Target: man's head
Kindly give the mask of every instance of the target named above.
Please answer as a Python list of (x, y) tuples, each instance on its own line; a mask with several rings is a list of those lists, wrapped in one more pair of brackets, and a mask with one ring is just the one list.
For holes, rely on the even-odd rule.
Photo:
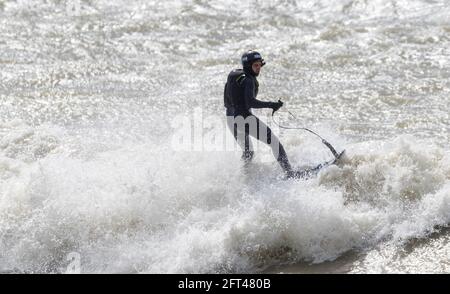
[(242, 59), (241, 59), (244, 70), (254, 75), (254, 76), (258, 76), (260, 72), (261, 68), (261, 67), (265, 65), (264, 59), (262, 57), (260, 53), (256, 52), (256, 51), (251, 50), (243, 54)]

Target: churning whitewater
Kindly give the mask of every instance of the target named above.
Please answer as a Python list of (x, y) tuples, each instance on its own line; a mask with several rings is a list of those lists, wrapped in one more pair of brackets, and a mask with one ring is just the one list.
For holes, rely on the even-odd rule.
[[(0, 0), (0, 273), (230, 273), (291, 272), (326, 272), (383, 273), (450, 273), (450, 139), (450, 21), (450, 4), (445, 0), (403, 0), (221, 1), (21, 1)], [(240, 55), (251, 48), (262, 53), (267, 63), (261, 71), (258, 100), (285, 102), (274, 118), (285, 126), (303, 126), (315, 130), (340, 150), (347, 149), (341, 164), (328, 167), (310, 180), (286, 180), (267, 146), (258, 146), (253, 162), (244, 167), (239, 147), (225, 148), (230, 135), (226, 127), (223, 88), (228, 72), (240, 66)], [(331, 153), (317, 138), (303, 131), (278, 129), (271, 121), (270, 109), (253, 110), (279, 136), (293, 165), (305, 168), (333, 158)], [(295, 114), (297, 120), (288, 115), (285, 109)]]

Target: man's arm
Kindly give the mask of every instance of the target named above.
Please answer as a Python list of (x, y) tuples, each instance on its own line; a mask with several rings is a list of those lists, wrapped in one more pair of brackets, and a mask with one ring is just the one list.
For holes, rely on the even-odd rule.
[(246, 77), (244, 81), (244, 97), (245, 103), (248, 108), (273, 108), (275, 103), (271, 102), (267, 102), (261, 101), (256, 99), (255, 95), (255, 91), (254, 87), (255, 87), (254, 83), (251, 78)]

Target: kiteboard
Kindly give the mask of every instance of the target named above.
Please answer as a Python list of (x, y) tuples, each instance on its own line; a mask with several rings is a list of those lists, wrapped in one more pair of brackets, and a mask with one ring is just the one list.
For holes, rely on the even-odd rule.
[(320, 170), (324, 169), (326, 167), (336, 164), (338, 164), (340, 159), (343, 157), (341, 156), (345, 153), (345, 149), (339, 153), (337, 153), (334, 159), (325, 162), (320, 164), (315, 167), (311, 168), (297, 170), (290, 173), (287, 176), (288, 179), (308, 179), (318, 174)]

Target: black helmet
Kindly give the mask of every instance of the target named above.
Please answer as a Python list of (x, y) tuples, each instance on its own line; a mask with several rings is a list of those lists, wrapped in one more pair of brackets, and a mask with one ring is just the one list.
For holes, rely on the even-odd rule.
[(256, 51), (250, 50), (242, 55), (241, 61), (244, 68), (251, 68), (253, 62), (258, 61), (258, 60), (262, 62), (262, 66), (266, 65), (265, 64), (265, 62), (260, 53)]

